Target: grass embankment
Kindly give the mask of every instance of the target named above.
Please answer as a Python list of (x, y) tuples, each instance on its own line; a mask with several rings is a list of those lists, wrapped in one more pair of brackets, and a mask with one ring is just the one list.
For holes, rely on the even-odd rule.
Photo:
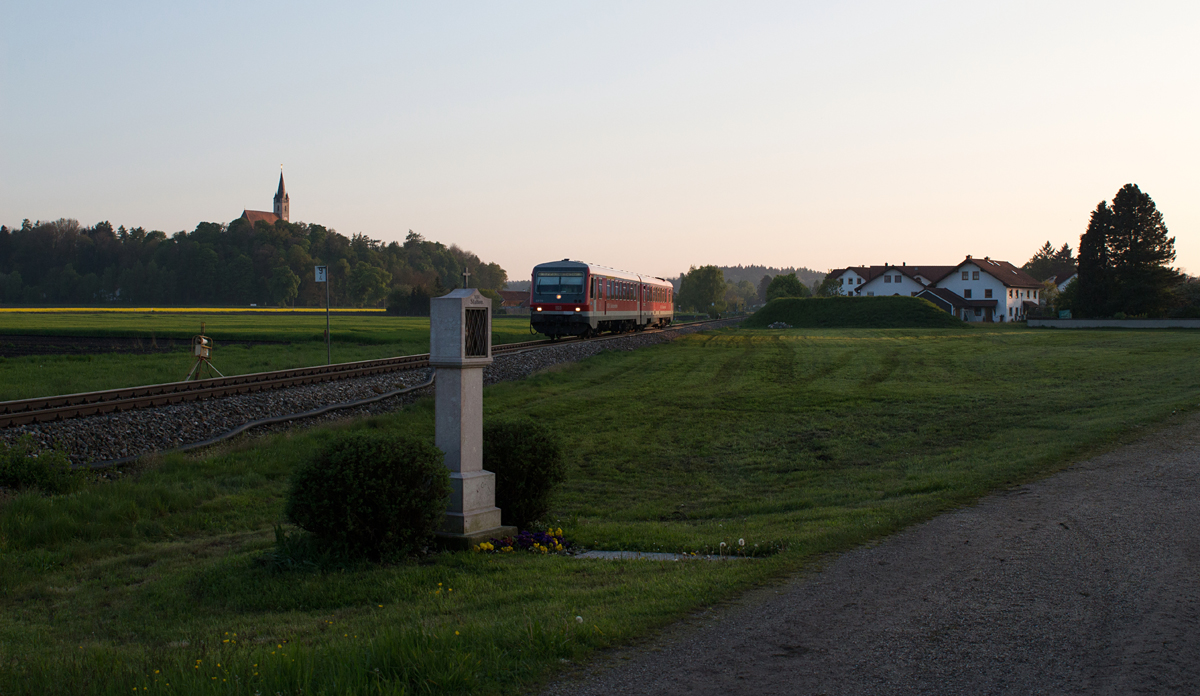
[[(1200, 348), (1188, 333), (1044, 332), (992, 328), (967, 331), (723, 331), (631, 353), (606, 353), (575, 366), (485, 390), (488, 415), (527, 415), (552, 425), (569, 440), (570, 478), (554, 503), (553, 521), (573, 540), (593, 548), (706, 552), (742, 540), (765, 560), (735, 563), (586, 561), (551, 556), (447, 554), (393, 567), (276, 572), (266, 563), (290, 471), (331, 434), (319, 429), (275, 437), (197, 459), (175, 454), (124, 479), (58, 498), (21, 495), (0, 508), (0, 684), (5, 694), (170, 692), (184, 694), (517, 692), (601, 647), (624, 643), (695, 610), (805, 565), (819, 555), (875, 539), (1011, 483), (1032, 479), (1197, 404)], [(432, 405), (428, 403), (350, 427), (384, 427), (427, 437), (433, 432)]]
[[(167, 346), (174, 342), (176, 349), (165, 353), (136, 354), (105, 352), (88, 355), (34, 355), (0, 359), (0, 401), (180, 381), (191, 370), (190, 340), (205, 323), (205, 334), (216, 340), (213, 363), (225, 376), (325, 364), (324, 315), (286, 314), (230, 314), (0, 313), (0, 344), (4, 344), (4, 334), (136, 338), (148, 345)], [(345, 362), (428, 352), (429, 318), (350, 315), (331, 318), (332, 361)], [(493, 321), (493, 342), (498, 344), (532, 340), (528, 317), (496, 317)], [(227, 343), (257, 341), (273, 342), (248, 346)]]
[(871, 297), (780, 298), (773, 300), (745, 320), (743, 326), (750, 328), (766, 328), (770, 323), (783, 322), (797, 328), (961, 328), (966, 326), (961, 320), (939, 309), (927, 300), (912, 297), (884, 296)]

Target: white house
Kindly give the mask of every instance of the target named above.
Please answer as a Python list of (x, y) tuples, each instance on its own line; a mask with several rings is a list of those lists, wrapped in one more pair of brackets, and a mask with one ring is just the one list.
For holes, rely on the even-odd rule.
[(1036, 310), (1042, 285), (1022, 270), (1007, 262), (991, 260), (988, 256), (977, 260), (968, 255), (965, 260), (935, 283), (936, 287), (949, 290), (963, 299), (971, 302), (957, 312), (958, 316), (966, 321), (999, 322), (1024, 320), (1030, 310)]
[(1031, 309), (1036, 309), (1042, 285), (1020, 269), (1007, 262), (968, 257), (956, 266), (920, 266), (894, 265), (851, 267), (832, 271), (833, 277), (839, 279), (839, 293), (852, 296), (921, 296), (965, 321), (995, 322), (1024, 320)]
[(856, 288), (866, 282), (870, 277), (870, 272), (869, 267), (849, 267), (845, 269), (836, 269), (830, 272), (834, 278), (839, 279), (838, 293), (842, 295), (853, 295)]
[(885, 264), (881, 266), (853, 267), (832, 270), (833, 277), (839, 279), (838, 293), (845, 295), (870, 296), (916, 295), (950, 270), (951, 266), (914, 266)]
[(1078, 275), (1077, 271), (1072, 271), (1072, 272), (1051, 277), (1047, 279), (1047, 282), (1051, 282), (1055, 284), (1059, 292), (1065, 291), (1068, 285), (1069, 285), (1077, 279)]

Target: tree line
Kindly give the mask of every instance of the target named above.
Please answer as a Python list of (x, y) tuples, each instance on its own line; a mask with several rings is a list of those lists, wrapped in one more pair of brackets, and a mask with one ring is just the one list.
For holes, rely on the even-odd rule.
[[(757, 284), (745, 279), (735, 280), (739, 274), (730, 272), (731, 267), (710, 266), (691, 267), (687, 273), (680, 275), (676, 297), (677, 310), (707, 313), (714, 316), (730, 311), (744, 311), (779, 297), (831, 296), (837, 293), (837, 283), (829, 274), (821, 275), (807, 269), (801, 269), (812, 279), (811, 288), (795, 273), (764, 274)], [(760, 266), (747, 268), (778, 270)]]
[(463, 270), (470, 270), (471, 285), (492, 291), (503, 287), (507, 274), (498, 264), (483, 262), (477, 255), (456, 246), (429, 241), (410, 230), (404, 242), (385, 243), (358, 233), (348, 237), (321, 225), (296, 222), (254, 223), (241, 218), (227, 224), (202, 222), (191, 232), (181, 231), (169, 236), (162, 231), (117, 227), (103, 221), (87, 228), (71, 218), (35, 223), (25, 220), (19, 229), (0, 225), (0, 301), (6, 304), (38, 304), (220, 306), (274, 305), (315, 307), (325, 305), (326, 284), (314, 282), (314, 266), (323, 265), (329, 268), (331, 305), (343, 307), (378, 307), (386, 300), (401, 314), (428, 314), (428, 298), (461, 285)]

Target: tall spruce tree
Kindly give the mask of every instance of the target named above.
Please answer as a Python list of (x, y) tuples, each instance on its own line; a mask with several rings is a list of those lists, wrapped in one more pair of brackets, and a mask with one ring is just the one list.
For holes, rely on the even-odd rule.
[(1126, 184), (1114, 197), (1111, 208), (1111, 224), (1108, 247), (1109, 261), (1112, 271), (1114, 307), (1129, 315), (1164, 316), (1173, 302), (1172, 289), (1179, 281), (1178, 273), (1169, 266), (1175, 259), (1174, 238), (1169, 236), (1162, 216), (1152, 199), (1133, 184)]
[(1102, 201), (1093, 213), (1087, 230), (1081, 238), (1079, 250), (1079, 288), (1075, 309), (1081, 316), (1090, 317), (1108, 316), (1118, 312), (1135, 316), (1164, 316), (1173, 302), (1172, 288), (1179, 282), (1179, 274), (1168, 265), (1175, 259), (1174, 238), (1169, 236), (1162, 215), (1157, 209), (1152, 199), (1134, 184), (1127, 184), (1118, 191), (1110, 206)]
[(1106, 202), (1101, 201), (1091, 215), (1087, 231), (1081, 236), (1079, 248), (1079, 271), (1077, 295), (1074, 309), (1082, 317), (1099, 317), (1108, 315), (1111, 302), (1111, 270), (1109, 266), (1108, 251), (1109, 236), (1111, 228), (1111, 213)]
[(1034, 278), (1040, 281), (1049, 277), (1052, 273), (1055, 251), (1050, 242), (1046, 241), (1044, 245), (1038, 250), (1030, 260), (1023, 265), (1022, 269)]

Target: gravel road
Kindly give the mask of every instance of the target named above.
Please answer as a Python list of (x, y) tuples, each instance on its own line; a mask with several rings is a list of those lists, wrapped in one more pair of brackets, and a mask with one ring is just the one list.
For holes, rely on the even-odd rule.
[(1076, 465), (1046, 480), (988, 496), (973, 507), (949, 513), (831, 561), (824, 569), (754, 593), (727, 608), (704, 612), (670, 629), (649, 644), (617, 653), (588, 678), (550, 685), (545, 695), (569, 694), (1200, 694), (1200, 416), (1191, 416), (1136, 443)]

